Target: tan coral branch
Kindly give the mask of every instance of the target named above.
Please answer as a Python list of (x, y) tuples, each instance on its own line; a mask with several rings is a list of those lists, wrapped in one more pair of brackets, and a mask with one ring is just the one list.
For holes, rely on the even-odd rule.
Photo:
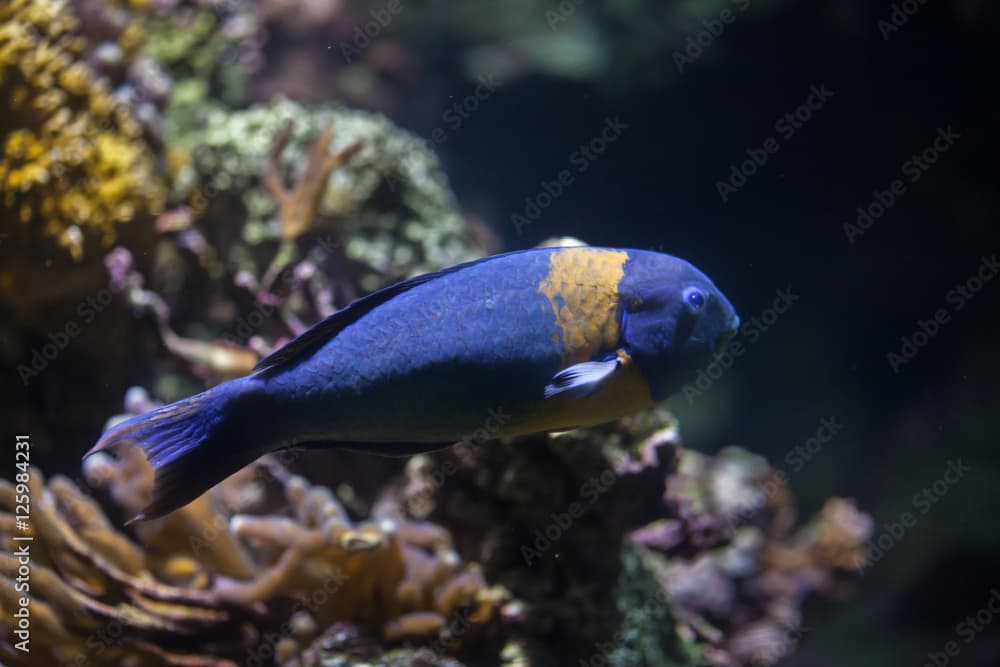
[(262, 169), (262, 183), (278, 205), (281, 237), (285, 241), (295, 240), (313, 226), (321, 201), (332, 172), (344, 164), (361, 150), (363, 141), (357, 141), (337, 153), (329, 154), (333, 135), (333, 121), (328, 122), (310, 148), (305, 168), (297, 184), (292, 189), (285, 186), (280, 175), (280, 157), (290, 141), (294, 125), (289, 119), (275, 136), (272, 147)]

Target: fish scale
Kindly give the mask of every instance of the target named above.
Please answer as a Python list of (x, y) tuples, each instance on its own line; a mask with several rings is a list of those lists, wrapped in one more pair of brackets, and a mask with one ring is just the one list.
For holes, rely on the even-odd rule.
[(130, 420), (107, 431), (91, 452), (122, 446), (140, 446), (157, 471), (153, 500), (137, 518), (157, 517), (181, 505), (263, 453), (286, 447), (341, 447), (386, 454), (405, 454), (442, 447), (473, 435), (498, 414), (506, 415), (496, 435), (509, 436), (593, 425), (643, 409), (673, 392), (727, 341), (740, 322), (732, 306), (708, 278), (684, 260), (660, 253), (612, 248), (575, 247), (534, 249), (495, 256), (411, 279), (364, 297), (330, 316), (263, 360), (252, 374)]

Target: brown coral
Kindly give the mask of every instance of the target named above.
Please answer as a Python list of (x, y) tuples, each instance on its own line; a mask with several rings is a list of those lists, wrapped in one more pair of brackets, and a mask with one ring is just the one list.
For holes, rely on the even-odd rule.
[[(463, 564), (451, 546), (451, 535), (435, 524), (406, 519), (390, 503), (382, 504), (372, 522), (353, 523), (333, 493), (289, 473), (273, 459), (245, 469), (176, 513), (139, 525), (132, 536), (117, 530), (85, 488), (103, 489), (128, 513), (147, 502), (152, 486), (152, 471), (137, 450), (117, 460), (101, 453), (87, 460), (83, 482), (57, 476), (46, 484), (40, 470), (30, 471), (32, 558), (32, 661), (40, 657), (49, 664), (224, 665), (246, 664), (249, 656), (276, 656), (278, 664), (298, 664), (299, 655), (335, 622), (353, 622), (379, 639), (432, 641), (446, 632), (450, 619), (461, 616), (475, 629), (489, 625), (506, 594), (487, 587), (477, 565)], [(0, 605), (6, 613), (18, 604), (14, 585), (19, 563), (9, 556), (0, 558)], [(0, 479), (0, 533), (8, 541), (15, 532), (15, 487)], [(16, 640), (7, 629), (0, 640), (0, 653), (6, 664), (25, 664), (23, 655), (12, 648)], [(287, 509), (280, 513), (264, 513), (262, 508), (274, 499), (275, 480)]]
[[(84, 60), (86, 41), (79, 32), (79, 23), (65, 0), (11, 0), (0, 5), (0, 92), (9, 103), (0, 124), (0, 217), (4, 222), (4, 232), (26, 244), (32, 239), (52, 238), (78, 260), (89, 242), (108, 245), (116, 238), (116, 226), (146, 212), (158, 212), (164, 204), (165, 190), (140, 126), (128, 107), (112, 95), (109, 84)], [(134, 51), (135, 31), (126, 29), (122, 37)]]
[(362, 141), (357, 141), (337, 153), (331, 154), (329, 150), (333, 136), (333, 121), (328, 121), (309, 150), (304, 170), (297, 185), (290, 189), (283, 184), (280, 175), (280, 157), (291, 138), (294, 123), (290, 120), (284, 124), (275, 137), (272, 148), (264, 167), (262, 178), (265, 187), (278, 204), (282, 239), (287, 241), (296, 239), (311, 228), (318, 212), (320, 203), (332, 172), (345, 163), (363, 147)]
[[(728, 667), (771, 664), (790, 651), (803, 631), (802, 606), (809, 595), (839, 595), (858, 568), (872, 521), (847, 500), (831, 499), (817, 518), (796, 531), (793, 499), (783, 476), (760, 457), (734, 447), (711, 457), (681, 448), (676, 422), (666, 410), (657, 408), (600, 428), (463, 447), (411, 459), (400, 495), (411, 512), (449, 525), (460, 538), (459, 551), (481, 562), (488, 577), (508, 587), (524, 604), (524, 650), (534, 664), (591, 659), (595, 646), (614, 644), (616, 652), (642, 654), (642, 664), (713, 664)], [(608, 641), (613, 637), (644, 637), (640, 640)], [(559, 636), (573, 637), (573, 642), (556, 643)]]
[(274, 259), (263, 277), (262, 284), (265, 289), (270, 289), (279, 273), (289, 264), (295, 251), (294, 241), (312, 228), (319, 211), (321, 201), (328, 186), (331, 174), (357, 154), (364, 145), (362, 141), (356, 141), (337, 153), (330, 154), (330, 147), (333, 137), (333, 121), (328, 121), (308, 151), (304, 169), (296, 185), (291, 188), (285, 187), (280, 174), (280, 159), (291, 138), (294, 127), (293, 121), (287, 119), (275, 136), (270, 153), (264, 163), (261, 178), (263, 185), (278, 206), (281, 244)]
[(790, 652), (805, 629), (801, 606), (809, 595), (835, 596), (842, 592), (849, 575), (858, 573), (863, 563), (864, 547), (872, 526), (871, 519), (859, 512), (852, 502), (838, 498), (828, 500), (817, 517), (796, 531), (793, 500), (784, 474), (772, 469), (763, 458), (731, 446), (713, 457), (687, 450), (681, 452), (678, 470), (667, 479), (664, 497), (676, 518), (671, 523), (666, 540), (662, 522), (635, 531), (632, 538), (649, 548), (641, 553), (645, 566), (654, 573), (670, 599), (674, 616), (683, 631), (709, 645), (713, 663), (726, 666), (771, 665)]

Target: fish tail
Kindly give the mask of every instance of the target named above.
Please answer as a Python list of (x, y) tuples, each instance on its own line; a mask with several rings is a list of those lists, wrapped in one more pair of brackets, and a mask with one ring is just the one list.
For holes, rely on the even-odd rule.
[(94, 447), (85, 454), (84, 458), (101, 451), (129, 446), (139, 447), (154, 471), (155, 482), (151, 502), (126, 523), (160, 517), (190, 502), (229, 475), (250, 463), (267, 450), (268, 444), (262, 436), (267, 430), (259, 428), (262, 416), (260, 402), (253, 399), (255, 394), (247, 392), (244, 378), (225, 383), (193, 396), (129, 419), (107, 430)]

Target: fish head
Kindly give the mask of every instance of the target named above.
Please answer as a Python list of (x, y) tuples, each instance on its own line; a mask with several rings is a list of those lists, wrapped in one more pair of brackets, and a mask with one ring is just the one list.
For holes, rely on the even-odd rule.
[(632, 255), (620, 287), (620, 322), (624, 345), (648, 383), (654, 400), (660, 400), (677, 391), (723, 350), (739, 328), (740, 320), (732, 304), (707, 276), (685, 260), (660, 253), (642, 252)]

